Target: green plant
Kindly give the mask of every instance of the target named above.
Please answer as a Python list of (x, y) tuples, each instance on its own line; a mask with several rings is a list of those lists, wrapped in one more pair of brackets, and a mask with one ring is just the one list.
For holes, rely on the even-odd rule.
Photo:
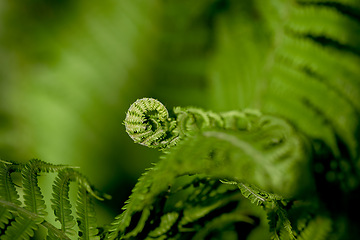
[[(2, 161), (1, 166), (1, 199), (2, 212), (1, 219), (4, 239), (25, 239), (31, 237), (40, 225), (48, 230), (48, 239), (68, 239), (68, 235), (73, 235), (75, 222), (71, 212), (71, 205), (69, 201), (69, 181), (77, 181), (79, 186), (78, 192), (77, 209), (80, 239), (114, 239), (118, 238), (157, 239), (204, 239), (209, 236), (217, 236), (222, 238), (223, 230), (228, 229), (237, 234), (233, 238), (240, 237), (244, 228), (236, 225), (246, 224), (247, 230), (258, 227), (261, 216), (252, 213), (244, 201), (250, 200), (253, 205), (263, 208), (268, 220), (272, 239), (326, 239), (335, 232), (336, 219), (330, 217), (329, 212), (320, 206), (320, 199), (316, 195), (309, 162), (313, 154), (305, 137), (301, 136), (289, 123), (278, 117), (264, 115), (255, 110), (234, 111), (217, 114), (196, 108), (175, 108), (170, 115), (165, 107), (155, 99), (145, 98), (137, 101), (130, 107), (125, 122), (126, 130), (135, 142), (154, 148), (160, 148), (165, 154), (162, 160), (140, 178), (122, 212), (115, 220), (100, 233), (96, 225), (95, 215), (91, 196), (101, 199), (92, 189), (86, 179), (72, 168), (52, 165), (35, 159), (24, 165)], [(37, 180), (38, 173), (58, 171), (58, 176), (53, 184), (52, 205), (56, 218), (61, 224), (61, 229), (56, 228), (44, 220), (46, 209)], [(23, 207), (20, 206), (19, 197), (11, 177), (11, 172), (21, 172), (24, 195)]]
[[(47, 230), (47, 239), (70, 239), (68, 235), (73, 236), (74, 232), (73, 228), (76, 223), (71, 210), (72, 205), (69, 200), (69, 183), (75, 180), (78, 184), (78, 193), (76, 205), (77, 219), (79, 227), (79, 236), (83, 239), (96, 239), (98, 234), (92, 198), (103, 200), (103, 198), (93, 191), (87, 179), (77, 171), (70, 167), (61, 165), (52, 165), (36, 159), (34, 159), (25, 164), (1, 161), (0, 175), (1, 179), (0, 188), (0, 194), (1, 216), (0, 214), (1, 239), (29, 239), (40, 226)], [(53, 184), (52, 203), (51, 207), (55, 214), (56, 220), (61, 223), (61, 228), (58, 229), (43, 218), (47, 215), (47, 209), (45, 204), (44, 197), (38, 184), (38, 175), (43, 172), (59, 172)], [(18, 172), (21, 174), (21, 178), (23, 195), (23, 204), (21, 203), (18, 192), (11, 176)]]
[[(211, 54), (208, 81), (210, 88), (209, 105), (214, 111), (221, 108), (232, 111), (217, 113), (193, 107), (178, 107), (169, 113), (163, 104), (154, 99), (140, 99), (131, 106), (125, 120), (126, 130), (135, 142), (162, 151), (162, 158), (140, 178), (122, 212), (110, 225), (96, 228), (91, 196), (99, 198), (84, 177), (71, 167), (53, 165), (37, 160), (24, 164), (2, 161), (0, 172), (0, 217), (1, 239), (29, 239), (39, 227), (47, 230), (49, 239), (72, 238), (75, 224), (68, 195), (70, 180), (79, 184), (77, 209), (80, 239), (223, 239), (355, 239), (359, 237), (358, 225), (360, 166), (359, 160), (360, 60), (359, 55), (360, 3), (356, 0), (246, 1), (198, 1), (197, 9), (207, 9), (200, 13), (208, 16), (207, 21), (216, 25), (217, 37)], [(37, 174), (58, 171), (58, 177), (53, 184), (52, 208), (61, 225), (59, 229), (45, 221), (46, 209), (37, 180)], [(21, 172), (23, 195), (22, 203), (16, 190), (20, 184), (14, 184), (12, 178)], [(195, 46), (205, 39), (190, 38), (184, 48)], [(178, 72), (196, 75), (191, 67), (184, 67)], [(169, 47), (179, 39), (166, 38)], [(167, 2), (169, 9), (180, 4)], [(194, 12), (188, 19), (198, 19)], [(192, 26), (187, 22), (178, 26)], [(177, 67), (170, 70), (177, 74)], [(202, 57), (205, 51), (198, 52)]]

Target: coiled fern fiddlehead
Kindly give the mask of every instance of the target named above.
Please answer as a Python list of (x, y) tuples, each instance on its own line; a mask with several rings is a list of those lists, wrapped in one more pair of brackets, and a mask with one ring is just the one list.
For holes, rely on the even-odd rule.
[(136, 144), (137, 143), (153, 148), (163, 148), (169, 145), (173, 145), (178, 137), (175, 131), (175, 122), (170, 118), (167, 110), (164, 105), (160, 102), (154, 99), (150, 98), (144, 98), (138, 100), (131, 105), (127, 113), (126, 118), (124, 122), (126, 127), (126, 131)]
[(174, 108), (173, 113), (174, 117), (171, 118), (168, 111), (164, 105), (156, 99), (150, 98), (142, 98), (133, 103), (128, 110), (124, 123), (126, 127), (126, 131), (135, 142), (148, 147), (162, 149), (174, 146), (182, 137), (190, 135), (200, 130), (204, 130), (214, 128), (237, 130), (248, 130), (252, 128), (257, 124), (257, 120), (262, 114), (258, 111), (249, 109), (242, 112), (236, 111), (232, 111), (219, 114), (193, 107), (184, 108), (178, 107)]

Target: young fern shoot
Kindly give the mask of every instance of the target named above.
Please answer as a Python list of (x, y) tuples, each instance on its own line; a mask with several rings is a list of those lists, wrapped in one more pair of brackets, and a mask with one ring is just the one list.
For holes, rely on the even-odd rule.
[[(162, 160), (158, 163), (140, 179), (126, 205), (123, 214), (119, 215), (113, 225), (108, 238), (112, 239), (121, 235), (124, 239), (141, 234), (151, 215), (148, 211), (153, 209), (157, 197), (167, 193), (178, 177), (190, 174), (204, 174), (210, 178), (219, 180), (228, 179), (228, 183), (233, 181), (239, 188), (241, 193), (253, 203), (262, 207), (268, 212), (274, 212), (277, 227), (273, 230), (279, 232), (284, 228), (292, 240), (294, 237), (292, 227), (288, 219), (284, 203), (288, 202), (288, 198), (300, 197), (304, 193), (313, 191), (312, 183), (308, 161), (310, 153), (305, 138), (295, 131), (293, 127), (283, 119), (273, 116), (264, 115), (256, 110), (233, 111), (222, 113), (216, 113), (192, 107), (183, 108), (175, 107), (170, 115), (164, 105), (157, 100), (150, 98), (142, 98), (131, 105), (124, 121), (127, 132), (135, 142), (153, 148), (157, 148), (165, 152)], [(177, 220), (172, 226), (180, 231), (190, 231), (182, 227), (185, 220), (179, 215)], [(132, 217), (140, 212), (142, 216), (134, 230), (129, 228)], [(163, 219), (167, 219), (166, 214), (173, 214), (169, 212), (163, 215)], [(209, 205), (203, 209), (210, 209)], [(148, 214), (144, 215), (146, 208)]]

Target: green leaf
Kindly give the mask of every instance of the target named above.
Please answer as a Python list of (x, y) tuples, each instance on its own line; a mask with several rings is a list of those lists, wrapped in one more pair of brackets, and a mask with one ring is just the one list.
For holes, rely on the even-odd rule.
[(179, 216), (179, 213), (177, 212), (170, 212), (168, 213), (167, 213), (162, 216), (161, 215), (160, 225), (155, 229), (148, 234), (148, 236), (152, 238), (161, 237), (161, 235), (165, 235), (163, 236), (166, 237), (165, 233), (168, 232), (173, 225), (177, 220)]
[(332, 222), (330, 218), (322, 216), (316, 216), (314, 219), (310, 220), (310, 221), (307, 226), (300, 234), (298, 238), (300, 240), (310, 240), (308, 239), (315, 240), (324, 240), (329, 239), (332, 229)]
[(148, 218), (150, 215), (150, 208), (146, 207), (141, 211), (141, 215), (139, 220), (134, 229), (131, 229), (131, 231), (125, 234), (122, 238), (127, 239), (132, 237), (136, 237), (138, 233), (142, 231)]
[[(306, 148), (300, 137), (296, 134), (292, 128), (283, 121), (275, 119), (264, 117), (264, 123), (261, 127), (256, 128), (249, 132), (224, 131), (218, 130), (204, 132), (191, 138), (185, 140), (165, 156), (165, 160), (160, 162), (157, 167), (163, 169), (167, 169), (167, 172), (161, 173), (165, 179), (172, 171), (174, 175), (180, 175), (184, 173), (204, 173), (220, 179), (225, 179), (234, 180), (238, 182), (244, 181), (255, 185), (268, 192), (274, 192), (284, 196), (292, 196), (299, 194), (306, 189), (308, 190), (312, 188), (307, 159), (309, 158)], [(302, 184), (299, 184), (300, 179), (307, 179), (308, 183), (301, 180)]]
[(198, 220), (203, 217), (204, 217), (211, 212), (216, 209), (219, 208), (225, 204), (228, 203), (228, 199), (224, 198), (226, 199), (216, 201), (212, 204), (203, 206), (202, 205), (192, 206), (191, 205), (186, 207), (183, 212), (183, 217), (182, 217), (180, 222), (179, 223), (179, 227), (180, 229), (184, 228), (184, 226), (190, 223), (192, 223)]
[(34, 236), (34, 231), (38, 230), (38, 224), (40, 223), (33, 220), (34, 219), (28, 218), (26, 217), (21, 214), (19, 214), (7, 229), (4, 235), (0, 238), (3, 240), (24, 240), (29, 239)]
[(243, 196), (251, 201), (251, 203), (255, 204), (259, 206), (264, 206), (268, 200), (268, 199), (270, 195), (269, 193), (265, 193), (264, 191), (260, 191), (259, 189), (249, 185), (250, 184), (239, 183), (238, 186)]
[(57, 176), (53, 185), (53, 194), (52, 192), (53, 199), (51, 199), (52, 204), (51, 206), (54, 211), (56, 218), (61, 224), (61, 230), (65, 233), (69, 235), (73, 235), (76, 233), (73, 229), (76, 223), (74, 217), (70, 214), (72, 213), (71, 208), (72, 206), (69, 200), (69, 186), (70, 182), (74, 179), (76, 175), (72, 169), (66, 169), (60, 171)]
[(137, 212), (141, 212), (146, 207), (146, 201), (150, 206), (154, 200), (153, 198), (157, 195), (147, 196), (150, 195), (148, 191), (150, 186), (152, 185), (152, 175), (157, 173), (152, 169), (148, 169), (139, 179), (132, 191), (132, 193), (129, 198), (125, 203), (125, 205), (122, 209), (125, 211), (114, 218), (115, 219), (111, 224), (108, 235), (105, 237), (108, 239), (115, 239), (119, 233), (122, 234), (126, 231), (125, 230), (130, 224), (132, 216)]
[[(360, 35), (358, 34), (360, 31), (360, 24), (357, 20), (343, 14), (339, 13), (336, 9), (328, 7), (323, 7), (313, 6), (309, 6), (301, 7), (294, 8), (290, 14), (289, 21), (285, 23), (291, 30), (297, 33), (313, 35), (314, 36), (323, 36), (335, 40), (341, 44), (350, 46), (355, 49), (359, 50), (359, 46), (357, 44), (360, 40)], [(315, 20), (317, 24), (312, 24)]]
[(23, 185), (24, 195), (24, 199), (25, 209), (26, 209), (38, 215), (43, 217), (47, 215), (45, 201), (42, 199), (44, 198), (41, 192), (40, 188), (38, 184), (38, 174), (41, 170), (39, 166), (39, 162), (36, 160), (32, 160), (26, 164), (23, 168), (21, 172)]
[(79, 236), (81, 240), (98, 240), (101, 238), (100, 237), (96, 235), (99, 233), (98, 228), (97, 230), (95, 211), (93, 203), (93, 199), (91, 195), (87, 190), (87, 188), (82, 185), (80, 185), (78, 191), (77, 203), (76, 208), (77, 214), (77, 218), (79, 229)]
[(13, 217), (13, 216), (9, 210), (3, 206), (0, 206), (0, 230), (5, 229), (5, 227)]
[(202, 228), (198, 231), (197, 232), (193, 238), (194, 240), (196, 239), (197, 240), (206, 239), (207, 235), (213, 231), (217, 229), (220, 231), (226, 227), (227, 226), (235, 223), (244, 222), (251, 224), (254, 224), (254, 220), (248, 216), (243, 212), (239, 211), (239, 209), (236, 211), (234, 211), (230, 213), (224, 213), (219, 216), (211, 221), (210, 221)]
[(7, 164), (2, 162), (0, 162), (0, 199), (15, 203), (15, 204), (20, 205), (19, 196), (15, 188), (15, 186), (12, 180), (10, 175), (12, 171), (11, 166), (11, 164)]
[(43, 222), (42, 225), (46, 228), (47, 228), (48, 231), (47, 238), (45, 239), (50, 240), (60, 240), (58, 239), (65, 240), (69, 240), (71, 239), (60, 230), (55, 227), (47, 222)]

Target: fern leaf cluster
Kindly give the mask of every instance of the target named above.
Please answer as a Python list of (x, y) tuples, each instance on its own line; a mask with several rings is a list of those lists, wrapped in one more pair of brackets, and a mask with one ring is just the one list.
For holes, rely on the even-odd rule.
[[(169, 171), (177, 171), (176, 175), (193, 172), (197, 174), (199, 169), (214, 176), (235, 178), (250, 181), (266, 189), (279, 192), (285, 195), (291, 195), (290, 191), (299, 192), (292, 184), (294, 180), (284, 176), (284, 172), (291, 172), (291, 178), (302, 178), (309, 175), (306, 159), (309, 159), (309, 153), (303, 140), (286, 121), (276, 117), (263, 115), (257, 111), (247, 110), (243, 112), (234, 111), (220, 114), (209, 112), (194, 108), (175, 108), (176, 120), (169, 120), (172, 130), (171, 137), (178, 135), (178, 139), (185, 138), (167, 158), (175, 159), (162, 161), (169, 166), (163, 167)], [(160, 145), (164, 143), (164, 137), (156, 138), (157, 132), (155, 131), (155, 137)], [(142, 99), (143, 101), (158, 102), (153, 99)], [(149, 120), (144, 120), (140, 123), (145, 125)], [(125, 121), (126, 127), (131, 127), (126, 119)], [(263, 173), (254, 175), (254, 170)], [(199, 142), (203, 146), (198, 150)], [(196, 133), (196, 138), (190, 137)], [(137, 128), (133, 131), (137, 135)], [(241, 163), (237, 159), (242, 159)]]
[[(263, 115), (257, 111), (247, 110), (243, 112), (234, 111), (218, 114), (195, 108), (175, 108), (173, 112), (176, 117), (172, 119), (166, 118), (171, 124), (172, 138), (176, 133), (179, 139), (176, 146), (168, 146), (162, 149), (165, 153), (162, 160), (140, 178), (122, 213), (112, 225), (108, 238), (113, 239), (120, 235), (122, 238), (139, 237), (148, 232), (146, 222), (152, 229), (151, 223), (158, 222), (157, 229), (164, 229), (161, 224), (173, 211), (159, 213), (157, 207), (159, 201), (169, 202), (178, 178), (190, 174), (205, 174), (209, 180), (231, 188), (231, 184), (221, 184), (220, 179), (225, 183), (234, 182), (242, 191), (236, 191), (238, 199), (242, 195), (253, 203), (261, 205), (266, 209), (271, 205), (270, 209), (274, 211), (274, 204), (284, 198), (279, 196), (293, 197), (304, 191), (312, 191), (311, 180), (306, 159), (309, 159), (309, 153), (304, 140), (287, 122), (279, 118)], [(199, 229), (192, 225), (206, 216), (204, 224), (211, 227), (211, 221), (218, 222), (221, 218), (212, 219), (209, 215), (216, 210), (221, 209), (231, 198), (222, 193), (214, 193), (213, 200), (221, 196), (217, 201), (208, 205), (205, 200), (212, 194), (207, 192), (203, 197), (203, 203), (199, 206), (195, 203), (185, 208), (186, 203), (179, 200), (173, 205), (182, 207), (175, 212), (181, 212), (177, 219), (166, 223), (175, 225), (178, 232), (189, 236)], [(283, 208), (277, 208), (276, 212), (285, 229), (291, 234), (293, 233)], [(204, 191), (193, 189), (194, 199), (202, 199), (195, 193)], [(142, 119), (138, 124), (145, 124), (154, 120)], [(132, 127), (128, 120), (124, 120), (127, 128)], [(310, 182), (299, 183), (305, 176)], [(161, 137), (156, 140), (163, 144), (165, 139)], [(154, 103), (154, 99), (144, 99), (136, 101), (150, 101)], [(133, 130), (132, 134), (137, 134), (138, 128)], [(255, 184), (261, 188), (253, 187), (248, 184)], [(151, 147), (157, 144), (153, 139)], [(182, 188), (188, 188), (189, 184), (185, 184)], [(250, 218), (243, 216), (242, 220)], [(281, 194), (277, 197), (274, 193)], [(168, 128), (162, 131), (167, 132)], [(158, 212), (155, 216), (153, 212)], [(136, 219), (137, 223), (132, 222)], [(151, 130), (151, 126), (147, 128)]]
[[(103, 199), (96, 195), (85, 177), (71, 167), (60, 165), (54, 165), (35, 159), (25, 164), (19, 164), (1, 161), (0, 174), (2, 178), (0, 184), (1, 189), (0, 194), (0, 219), (1, 235), (2, 239), (30, 239), (40, 227), (47, 229), (47, 239), (68, 239), (75, 234), (74, 226), (75, 222), (71, 209), (71, 204), (69, 198), (69, 185), (70, 181), (77, 181), (79, 185), (79, 192), (77, 200), (77, 211), (79, 227), (81, 239), (97, 239), (100, 237), (95, 237), (98, 233), (92, 200), (95, 195), (97, 199)], [(56, 220), (60, 222), (61, 228), (59, 229), (48, 222), (45, 218), (48, 212), (45, 204), (44, 197), (38, 184), (38, 178), (39, 174), (44, 172), (59, 172), (53, 185), (52, 202), (51, 207), (55, 214)], [(23, 202), (20, 201), (19, 195), (11, 176), (13, 172), (20, 172), (22, 179), (22, 185), (20, 186), (23, 191)]]
[(358, 80), (360, 59), (359, 54), (359, 4), (355, 1), (301, 1), (291, 4), (284, 5), (286, 12), (277, 12), (282, 20), (282, 30), (278, 32), (277, 42), (272, 54), (275, 60), (269, 70), (270, 75), (268, 89), (264, 94), (263, 111), (273, 113), (287, 118), (298, 128), (313, 139), (320, 139), (331, 149), (333, 161), (338, 162), (345, 158), (351, 168), (340, 170), (347, 176), (339, 177), (343, 174), (334, 173), (337, 182), (344, 191), (350, 192), (357, 188), (359, 172), (358, 164), (359, 152), (359, 138), (358, 134), (360, 109), (359, 108), (360, 85)]
[[(193, 204), (170, 221), (166, 221), (167, 227), (161, 225), (169, 216), (173, 216), (173, 211), (160, 213), (155, 210), (159, 201), (168, 201), (179, 178), (191, 174), (204, 174), (209, 179), (216, 180), (228, 186), (237, 186), (241, 195), (255, 205), (261, 207), (268, 217), (270, 237), (273, 239), (324, 238), (333, 231), (330, 227), (336, 219), (317, 215), (324, 211), (316, 205), (314, 183), (309, 160), (314, 157), (310, 149), (311, 141), (296, 131), (294, 127), (284, 120), (273, 116), (263, 115), (257, 111), (247, 110), (243, 112), (234, 111), (218, 114), (191, 107), (189, 108), (175, 108), (173, 112), (174, 118), (167, 117), (168, 124), (162, 126), (171, 126), (170, 130), (162, 129), (178, 139), (175, 145), (167, 145), (160, 148), (165, 154), (161, 160), (140, 179), (123, 212), (112, 225), (108, 239), (145, 236), (148, 232), (147, 225), (157, 222), (157, 229), (175, 229), (184, 236), (196, 236), (191, 234), (196, 228), (183, 227), (206, 217), (205, 226), (211, 226), (212, 222), (218, 222), (220, 218), (211, 220), (210, 213), (220, 208), (221, 200), (216, 203), (199, 207)], [(324, 224), (321, 228), (322, 233), (316, 236), (312, 231), (314, 219), (323, 219)], [(311, 205), (303, 209), (303, 215), (296, 215), (297, 204), (313, 201), (315, 205)], [(156, 141), (164, 143), (164, 137), (152, 139), (156, 146)], [(145, 124), (151, 121), (143, 118), (138, 124)], [(153, 99), (142, 99), (141, 101), (158, 102)], [(176, 204), (185, 205), (180, 200)], [(130, 127), (126, 119), (125, 126)], [(151, 212), (157, 212), (156, 218)], [(137, 218), (137, 224), (132, 221)], [(146, 129), (151, 131), (151, 126)], [(194, 188), (193, 195), (197, 192)], [(136, 128), (133, 133), (137, 133)]]

